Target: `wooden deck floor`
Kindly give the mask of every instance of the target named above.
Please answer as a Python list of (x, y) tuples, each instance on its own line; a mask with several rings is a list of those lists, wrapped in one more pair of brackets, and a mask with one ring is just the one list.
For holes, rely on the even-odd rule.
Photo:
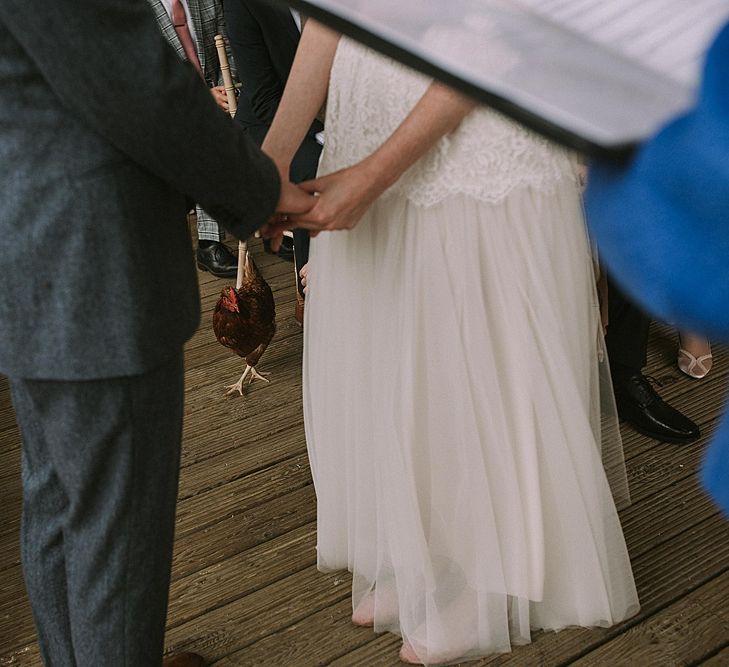
[[(398, 666), (399, 638), (350, 625), (350, 579), (346, 573), (322, 574), (315, 570), (315, 497), (307, 461), (301, 406), (300, 361), (303, 335), (293, 319), (294, 298), (292, 265), (259, 252), (255, 255), (276, 296), (279, 331), (261, 363), (262, 370), (271, 372), (271, 385), (255, 384), (245, 399), (223, 396), (222, 385), (237, 378), (241, 370), (239, 359), (216, 343), (210, 325), (210, 312), (224, 282), (201, 274), (203, 324), (186, 350), (186, 412), (167, 647), (174, 650), (195, 650), (217, 665), (284, 666), (335, 665)], [(634, 503), (621, 514), (642, 604), (641, 615), (620, 626), (604, 630), (577, 629), (536, 635), (532, 644), (473, 664), (486, 665), (545, 666), (564, 665), (729, 665), (729, 526), (699, 488), (696, 476), (705, 443), (717, 424), (729, 376), (729, 356), (724, 348), (715, 350), (715, 368), (704, 382), (683, 378), (674, 366), (675, 338), (669, 328), (653, 327), (648, 371), (664, 383), (663, 396), (702, 424), (704, 436), (698, 444), (682, 447), (656, 443), (624, 427), (625, 450)], [(40, 665), (30, 611), (24, 592), (18, 554), (18, 531), (20, 508), (19, 439), (4, 378), (0, 380), (0, 665)]]

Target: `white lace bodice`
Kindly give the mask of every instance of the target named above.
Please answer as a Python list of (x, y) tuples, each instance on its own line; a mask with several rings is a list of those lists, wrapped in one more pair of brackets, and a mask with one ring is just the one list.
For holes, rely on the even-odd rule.
[[(399, 194), (422, 206), (431, 206), (454, 194), (464, 194), (489, 203), (499, 202), (517, 188), (531, 187), (544, 192), (550, 191), (564, 178), (576, 180), (575, 162), (571, 154), (486, 107), (479, 107), (464, 120), (457, 130), (440, 139), (429, 152), (400, 177), (386, 194)], [(431, 79), (342, 36), (332, 68), (326, 118), (326, 140), (319, 173), (326, 174), (359, 162), (381, 146), (405, 118), (429, 86)]]

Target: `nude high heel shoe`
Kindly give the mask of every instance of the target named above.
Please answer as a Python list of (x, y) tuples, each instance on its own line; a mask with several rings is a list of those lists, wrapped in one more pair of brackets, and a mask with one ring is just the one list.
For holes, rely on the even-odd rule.
[[(702, 379), (708, 374), (712, 367), (713, 361), (709, 341), (702, 337), (689, 334), (679, 335), (679, 346), (677, 362), (678, 367), (685, 374), (696, 379)], [(708, 349), (708, 353), (694, 355), (694, 352), (701, 352)], [(690, 347), (693, 351), (689, 351), (686, 347)]]

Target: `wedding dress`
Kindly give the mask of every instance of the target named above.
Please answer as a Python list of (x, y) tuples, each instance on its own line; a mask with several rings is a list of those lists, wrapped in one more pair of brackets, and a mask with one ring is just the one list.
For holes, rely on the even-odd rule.
[[(477, 657), (530, 641), (530, 630), (611, 625), (637, 612), (638, 602), (625, 543), (603, 462), (606, 447), (621, 452), (614, 411), (602, 358), (600, 324), (591, 252), (585, 231), (574, 162), (569, 154), (483, 107), (473, 112), (387, 191), (352, 231), (321, 234), (312, 240), (305, 327), (304, 400), (306, 434), (318, 502), (318, 565), (321, 570), (349, 569), (353, 574), (353, 610), (374, 615), (374, 630), (400, 633), (425, 665)], [(403, 120), (427, 88), (431, 80), (343, 37), (332, 68), (320, 175), (354, 164), (376, 150)], [(625, 496), (623, 459), (616, 454), (608, 467), (614, 492)]]

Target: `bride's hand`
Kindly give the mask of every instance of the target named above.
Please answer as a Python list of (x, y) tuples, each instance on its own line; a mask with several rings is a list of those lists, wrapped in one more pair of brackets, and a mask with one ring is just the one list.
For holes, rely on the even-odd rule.
[(372, 204), (382, 193), (385, 189), (382, 179), (371, 173), (365, 163), (360, 163), (354, 166), (317, 179), (298, 184), (302, 189), (319, 197), (316, 204), (309, 212), (289, 216), (289, 220), (298, 227), (310, 230), (311, 235), (315, 236), (321, 231), (351, 229), (359, 222)]

